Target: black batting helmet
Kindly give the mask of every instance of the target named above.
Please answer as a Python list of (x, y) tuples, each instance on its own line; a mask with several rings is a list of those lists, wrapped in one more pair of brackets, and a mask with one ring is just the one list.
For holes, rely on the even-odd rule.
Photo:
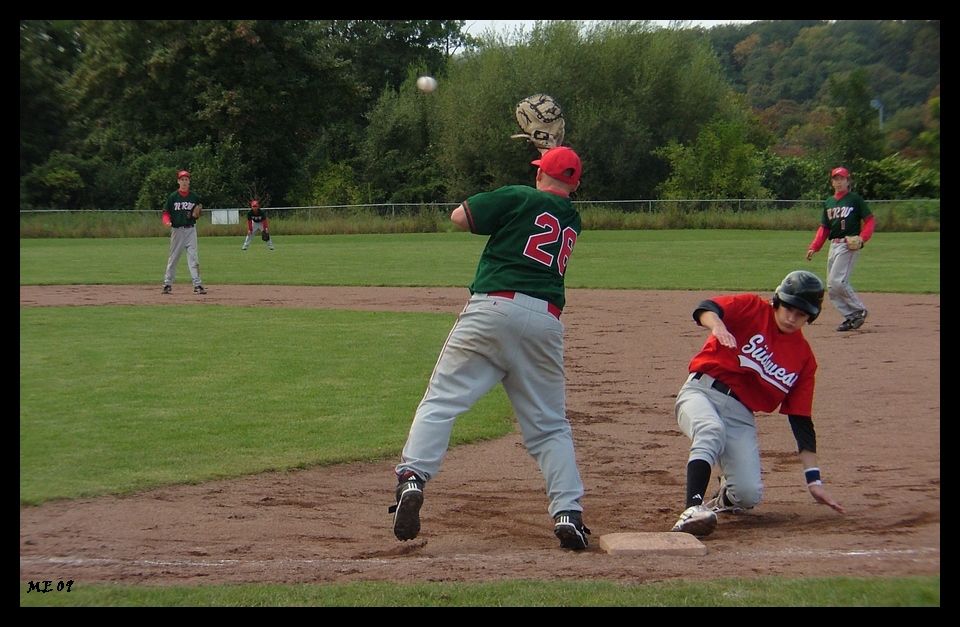
[(801, 310), (809, 314), (808, 323), (813, 323), (820, 313), (825, 291), (824, 285), (818, 276), (811, 272), (801, 270), (789, 273), (783, 280), (776, 290), (773, 301), (774, 307), (778, 307), (781, 303), (785, 303)]

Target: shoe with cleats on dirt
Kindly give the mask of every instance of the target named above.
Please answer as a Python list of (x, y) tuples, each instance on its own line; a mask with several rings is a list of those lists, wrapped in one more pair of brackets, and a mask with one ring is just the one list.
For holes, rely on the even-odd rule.
[(400, 478), (396, 491), (396, 504), (389, 508), (388, 512), (394, 514), (394, 533), (397, 539), (404, 541), (416, 538), (420, 530), (420, 521), (419, 512), (423, 502), (423, 492), (424, 482), (411, 472)]
[(689, 507), (683, 512), (677, 522), (670, 531), (673, 532), (682, 532), (701, 537), (709, 535), (716, 529), (718, 520), (716, 512), (702, 504)]
[(554, 532), (556, 536), (560, 541), (560, 547), (577, 551), (586, 549), (588, 545), (588, 541), (586, 536), (591, 534), (590, 530), (583, 525), (581, 513), (576, 511), (564, 511), (557, 514), (554, 518)]
[(728, 487), (724, 482), (713, 498), (708, 501), (704, 504), (707, 508), (716, 513), (728, 512), (729, 513), (741, 513), (743, 508), (731, 504), (726, 494)]
[(842, 332), (859, 329), (864, 324), (868, 314), (867, 310), (861, 310), (852, 314), (841, 323), (836, 330)]

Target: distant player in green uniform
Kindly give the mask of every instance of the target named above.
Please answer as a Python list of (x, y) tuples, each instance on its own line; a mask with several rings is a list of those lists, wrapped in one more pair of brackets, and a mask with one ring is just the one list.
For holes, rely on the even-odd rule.
[[(571, 148), (559, 147), (546, 151), (537, 161), (536, 189), (526, 186), (509, 186), (472, 196), (451, 213), (452, 222), (475, 234), (489, 236), (470, 288), (471, 296), (444, 344), (426, 391), (416, 411), (400, 461), (395, 470), (398, 480), (393, 533), (402, 541), (418, 537), (424, 485), (436, 476), (446, 451), (455, 419), (501, 382), (514, 409), (527, 450), (537, 462), (545, 478), (549, 512), (562, 548), (585, 550), (589, 531), (582, 523), (583, 486), (577, 466), (570, 424), (566, 417), (562, 310), (565, 304), (564, 276), (581, 228), (581, 217), (568, 196), (578, 187), (582, 168), (580, 159)], [(480, 468), (477, 480), (490, 480)]]
[(808, 261), (819, 251), (827, 240), (831, 241), (827, 264), (827, 289), (830, 300), (839, 313), (844, 316), (844, 320), (835, 330), (842, 332), (859, 329), (864, 323), (868, 312), (850, 283), (850, 278), (861, 250), (848, 248), (846, 236), (860, 236), (860, 248), (871, 238), (875, 228), (876, 220), (862, 197), (851, 191), (850, 174), (845, 167), (836, 167), (831, 172), (831, 183), (835, 191), (834, 195), (826, 199), (820, 225), (813, 241), (810, 245), (806, 255)]
[(195, 294), (206, 294), (200, 275), (196, 227), (197, 217), (202, 207), (200, 196), (190, 189), (191, 181), (191, 174), (185, 170), (178, 173), (178, 190), (171, 193), (167, 198), (162, 216), (163, 223), (171, 228), (170, 245), (162, 293), (170, 295), (175, 279), (176, 267), (182, 254), (186, 251), (188, 268), (190, 272)]
[(248, 233), (242, 246), (242, 250), (247, 250), (251, 243), (258, 233), (261, 233), (263, 239), (270, 250), (274, 250), (274, 245), (272, 239), (269, 234), (268, 220), (265, 211), (261, 208), (258, 200), (252, 200), (250, 204), (250, 208), (246, 216), (248, 229)]

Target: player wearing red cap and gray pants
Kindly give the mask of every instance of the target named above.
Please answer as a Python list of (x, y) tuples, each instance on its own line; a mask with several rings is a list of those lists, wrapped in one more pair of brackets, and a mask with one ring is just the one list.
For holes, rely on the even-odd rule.
[[(875, 228), (876, 220), (862, 197), (850, 190), (850, 174), (846, 168), (838, 167), (831, 170), (831, 180), (835, 193), (825, 201), (821, 223), (805, 257), (809, 261), (828, 239), (831, 243), (827, 263), (827, 289), (830, 300), (839, 313), (844, 316), (844, 320), (835, 330), (842, 332), (858, 329), (864, 324), (868, 312), (850, 283), (850, 278), (862, 247), (871, 238)], [(860, 236), (859, 248), (851, 248), (846, 240), (847, 236)]]
[[(260, 206), (258, 200), (253, 200), (250, 205), (250, 209), (246, 215), (248, 232), (241, 250), (247, 250), (249, 246), (258, 233), (268, 233), (268, 220), (264, 211)], [(274, 246), (272, 238), (264, 238), (269, 249), (274, 251)]]
[(165, 204), (162, 216), (163, 223), (171, 228), (170, 245), (162, 293), (170, 295), (175, 278), (177, 263), (185, 250), (187, 254), (187, 264), (190, 272), (195, 294), (206, 294), (206, 290), (202, 284), (200, 270), (194, 212), (195, 207), (202, 207), (199, 195), (190, 190), (191, 177), (189, 172), (181, 170), (178, 174), (179, 189), (170, 194)]
[[(453, 222), (472, 233), (489, 236), (470, 288), (470, 298), (446, 340), (414, 418), (396, 472), (398, 480), (393, 531), (399, 540), (410, 540), (418, 536), (424, 485), (436, 476), (447, 449), (454, 421), (499, 382), (503, 385), (517, 417), (525, 447), (538, 464), (545, 479), (554, 532), (563, 548), (585, 550), (589, 531), (582, 523), (583, 484), (576, 463), (571, 427), (566, 417), (562, 309), (565, 304), (564, 274), (581, 229), (581, 218), (568, 195), (578, 187), (582, 166), (575, 152), (565, 146), (546, 151), (537, 162), (536, 189), (526, 186), (509, 186), (470, 197), (450, 215)], [(491, 480), (480, 468), (476, 480)]]

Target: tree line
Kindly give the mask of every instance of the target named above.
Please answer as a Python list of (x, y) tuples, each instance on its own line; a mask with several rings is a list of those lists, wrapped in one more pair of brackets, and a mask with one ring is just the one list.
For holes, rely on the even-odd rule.
[[(646, 21), (542, 21), (527, 33), (469, 35), (458, 20), (20, 20), (20, 208), (156, 209), (174, 186), (177, 170), (190, 169), (207, 206), (243, 206), (256, 197), (267, 206), (307, 206), (391, 202), (458, 202), (481, 189), (532, 181), (534, 149), (511, 136), (518, 128), (512, 111), (520, 99), (535, 92), (549, 92), (562, 104), (567, 122), (566, 142), (578, 150), (585, 164), (579, 199), (712, 198), (811, 199), (829, 194), (826, 172), (839, 163), (853, 170), (860, 193), (873, 198), (939, 197), (939, 21), (767, 22), (711, 28), (659, 27)], [(427, 95), (414, 88), (419, 74), (436, 75), (440, 89)]]

